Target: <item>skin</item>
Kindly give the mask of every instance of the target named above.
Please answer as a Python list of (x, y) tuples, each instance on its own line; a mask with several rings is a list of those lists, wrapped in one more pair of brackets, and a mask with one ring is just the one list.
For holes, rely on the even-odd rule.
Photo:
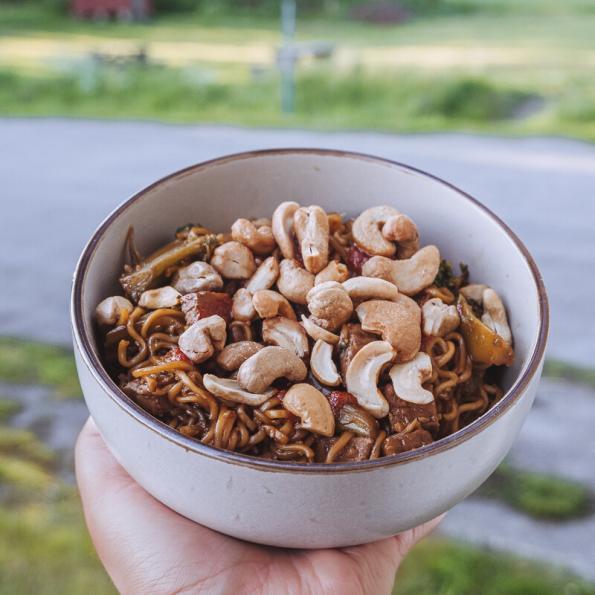
[(124, 594), (149, 593), (153, 594), (226, 593), (335, 593), (348, 594), (391, 593), (397, 568), (411, 547), (438, 524), (440, 518), (394, 537), (371, 544), (349, 548), (320, 550), (288, 550), (254, 545), (225, 536), (184, 518), (161, 504), (141, 488), (116, 461), (108, 450), (92, 420), (88, 420), (78, 439), (76, 449), (76, 473), (88, 528), (100, 558), (117, 589)]

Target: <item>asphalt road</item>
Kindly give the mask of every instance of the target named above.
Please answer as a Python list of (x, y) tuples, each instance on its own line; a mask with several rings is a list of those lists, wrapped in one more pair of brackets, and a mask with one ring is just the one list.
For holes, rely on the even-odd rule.
[(256, 148), (308, 146), (357, 150), (395, 159), (435, 173), (477, 197), (498, 214), (519, 234), (536, 258), (543, 273), (551, 301), (552, 324), (549, 356), (586, 365), (595, 365), (595, 318), (591, 304), (595, 289), (595, 146), (564, 139), (511, 139), (452, 134), (403, 136), (364, 132), (331, 133), (204, 126), (180, 126), (151, 123), (44, 119), (0, 119), (0, 269), (3, 287), (0, 293), (0, 333), (63, 343), (69, 343), (68, 297), (73, 266), (87, 238), (109, 211), (135, 191), (162, 176), (184, 166), (224, 154)]

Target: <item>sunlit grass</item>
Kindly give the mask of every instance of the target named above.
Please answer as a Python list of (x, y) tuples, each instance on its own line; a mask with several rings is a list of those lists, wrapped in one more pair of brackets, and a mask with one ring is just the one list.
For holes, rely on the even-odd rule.
[[(574, 382), (585, 384), (595, 389), (595, 368), (591, 368), (578, 366), (557, 360), (547, 359), (544, 365), (543, 375), (550, 377), (563, 379)], [(593, 113), (595, 120), (595, 109)]]
[(589, 488), (579, 483), (549, 474), (538, 473), (515, 469), (506, 465), (501, 465), (479, 491), (479, 495), (500, 500), (521, 512), (538, 519), (561, 521), (588, 515), (593, 512), (594, 497)]
[(22, 409), (22, 405), (17, 401), (12, 399), (2, 398), (0, 396), (0, 423), (5, 422)]
[(416, 547), (406, 559), (397, 575), (396, 587), (392, 593), (396, 595), (559, 595), (564, 593), (575, 595), (595, 595), (595, 586), (582, 581), (574, 576), (558, 569), (499, 553), (444, 539), (427, 539)]
[[(30, 341), (0, 337), (0, 381), (24, 384), (40, 384), (54, 387), (58, 396), (69, 397), (81, 396), (72, 351), (63, 347)], [(0, 87), (2, 87), (1, 76), (0, 78)]]
[[(345, 75), (330, 72), (323, 68), (310, 69), (298, 76), (295, 114), (281, 114), (279, 106), (279, 82), (275, 73), (266, 73), (255, 79), (243, 77), (219, 77), (206, 68), (174, 69), (128, 65), (123, 67), (104, 66), (96, 69), (75, 71), (69, 74), (37, 75), (0, 71), (0, 115), (39, 115), (150, 119), (178, 122), (204, 122), (262, 126), (307, 127), (322, 129), (371, 129), (401, 132), (438, 130), (490, 131), (502, 134), (576, 134), (584, 138), (595, 139), (595, 121), (584, 120), (584, 114), (595, 109), (595, 96), (579, 95), (583, 103), (580, 120), (561, 109), (566, 100), (555, 95), (537, 98), (547, 106), (546, 112), (520, 119), (516, 117), (526, 103), (536, 96), (524, 83), (495, 82), (486, 77), (461, 75), (449, 76), (407, 73), (376, 75), (357, 69)], [(579, 100), (575, 99), (575, 114)]]
[[(92, 548), (83, 520), (80, 505), (75, 489), (58, 479), (54, 472), (55, 457), (32, 432), (0, 425), (0, 595), (31, 593), (43, 595), (92, 593), (97, 595), (116, 593)], [(446, 539), (431, 538), (418, 545), (407, 558), (397, 577), (396, 595), (551, 595), (562, 593), (577, 595), (595, 595), (595, 587), (561, 570), (549, 568), (508, 555), (466, 545)], [(575, 517), (582, 508), (585, 489), (560, 479), (504, 469), (496, 473), (498, 489), (488, 495), (502, 499), (522, 511), (537, 516), (561, 519)], [(49, 378), (42, 370), (57, 364), (58, 386), (72, 386), (75, 380), (72, 353), (62, 348), (14, 339), (0, 339), (0, 372), (15, 382), (31, 382), (33, 378)], [(5, 421), (17, 411), (13, 401), (5, 410)], [(37, 364), (32, 375), (32, 360)]]

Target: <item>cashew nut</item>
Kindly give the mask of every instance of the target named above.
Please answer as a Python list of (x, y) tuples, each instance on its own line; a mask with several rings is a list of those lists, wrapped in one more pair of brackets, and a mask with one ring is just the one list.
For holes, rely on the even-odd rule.
[(323, 384), (330, 386), (336, 386), (341, 384), (341, 379), (336, 366), (332, 358), (333, 350), (332, 344), (325, 342), (321, 340), (317, 340), (312, 350), (310, 361), (311, 372), (317, 380)]
[(432, 375), (432, 361), (429, 355), (423, 352), (419, 352), (414, 359), (408, 362), (394, 365), (390, 368), (389, 373), (395, 393), (400, 398), (411, 403), (422, 404), (426, 404), (431, 403), (434, 399), (433, 393), (423, 388), (422, 384), (428, 380)]
[(282, 316), (264, 319), (262, 325), (262, 337), (264, 342), (282, 347), (297, 354), (300, 358), (307, 354), (309, 350), (308, 339), (303, 327), (296, 321)]
[(232, 321), (229, 326), (230, 336), (230, 342), (251, 341), (253, 338), (253, 333), (252, 328), (249, 322), (243, 321)]
[(225, 370), (229, 372), (237, 370), (243, 362), (263, 348), (262, 344), (252, 341), (240, 341), (235, 343), (231, 343), (224, 347), (217, 357), (216, 360), (218, 365)]
[(295, 211), (293, 219), (295, 232), (300, 245), (301, 253), (305, 268), (310, 272), (317, 273), (321, 271), (328, 263), (329, 229), (329, 225), (327, 216), (324, 210), (318, 206), (300, 207)]
[(335, 344), (339, 343), (340, 337), (323, 328), (319, 326), (310, 319), (303, 315), (301, 317), (302, 323), (301, 323), (304, 328), (309, 336), (316, 341), (321, 340), (334, 345)]
[(296, 320), (296, 315), (292, 307), (288, 301), (284, 296), (277, 292), (268, 289), (258, 291), (253, 295), (252, 300), (253, 305), (259, 317), (265, 319), (280, 316)]
[(408, 259), (400, 260), (394, 260), (381, 256), (374, 256), (362, 265), (362, 275), (384, 279), (395, 284), (401, 293), (411, 296), (416, 294), (433, 283), (440, 265), (440, 253), (436, 246), (430, 245), (421, 249)]
[(307, 294), (307, 304), (315, 323), (329, 331), (337, 329), (350, 318), (353, 312), (353, 305), (352, 301), (344, 287), (339, 283), (333, 281), (329, 281), (313, 287)]
[(253, 254), (250, 249), (243, 244), (236, 241), (230, 241), (222, 244), (214, 250), (211, 260), (211, 264), (225, 279), (248, 279), (254, 274), (256, 267)]
[(168, 308), (176, 306), (180, 303), (181, 295), (177, 290), (170, 286), (164, 286), (156, 289), (148, 290), (144, 291), (141, 295), (138, 304), (141, 307), (151, 309)]
[(293, 237), (293, 220), (294, 214), (300, 206), (297, 202), (282, 202), (275, 210), (272, 217), (272, 231), (274, 238), (280, 249), (282, 254), (285, 259), (291, 259), (295, 258), (295, 247)]
[(272, 256), (267, 258), (261, 263), (252, 277), (251, 277), (246, 285), (246, 289), (253, 294), (259, 290), (268, 289), (272, 287), (276, 281), (279, 275), (279, 265), (276, 257)]
[(250, 220), (257, 228), (260, 227), (264, 226), (271, 227), (271, 219), (264, 217), (260, 217), (258, 218), (254, 218)]
[(239, 368), (237, 378), (240, 387), (252, 393), (262, 393), (278, 378), (284, 377), (291, 382), (299, 382), (304, 380), (308, 373), (305, 364), (294, 352), (278, 346), (269, 346), (262, 349), (247, 359)]
[(482, 322), (508, 343), (512, 345), (512, 334), (508, 322), (505, 308), (502, 301), (496, 292), (492, 288), (487, 288), (483, 294), (483, 302), (484, 312), (481, 318)]
[(292, 302), (300, 304), (307, 304), (306, 296), (308, 292), (314, 285), (314, 275), (302, 268), (296, 260), (290, 259), (285, 259), (279, 264), (280, 272), (277, 281), (277, 285), (279, 292)]
[(392, 300), (396, 299), (399, 293), (395, 284), (380, 278), (360, 276), (346, 280), (342, 284), (343, 288), (347, 291), (351, 299), (359, 302), (372, 299), (377, 299)]
[(234, 402), (254, 406), (258, 406), (262, 404), (274, 395), (277, 391), (273, 388), (268, 390), (264, 390), (260, 393), (254, 393), (243, 389), (236, 380), (229, 378), (221, 378), (211, 374), (205, 374), (203, 377), (203, 383), (207, 391), (218, 397)]
[(349, 278), (349, 271), (346, 265), (340, 262), (333, 260), (331, 260), (326, 267), (316, 274), (314, 283), (317, 285), (327, 281), (335, 281), (341, 283)]
[(455, 305), (447, 305), (439, 298), (432, 298), (424, 303), (422, 307), (423, 331), (424, 335), (429, 336), (443, 336), (456, 329), (461, 322)]
[(236, 320), (248, 322), (252, 320), (256, 317), (256, 311), (252, 303), (253, 296), (246, 288), (239, 288), (233, 296), (231, 314), (233, 320)]
[(289, 411), (300, 418), (302, 428), (323, 436), (332, 437), (335, 431), (335, 420), (329, 402), (321, 392), (311, 385), (303, 383), (292, 385), (283, 398), (283, 406)]
[(218, 315), (213, 315), (199, 320), (194, 323), (180, 335), (178, 345), (181, 351), (191, 360), (195, 363), (200, 363), (208, 359), (214, 354), (215, 350), (219, 350), (223, 349), (226, 339), (226, 324), (224, 319)]
[(382, 335), (383, 340), (391, 344), (397, 353), (396, 362), (402, 362), (411, 360), (419, 350), (421, 345), (421, 311), (415, 300), (400, 294), (395, 301), (377, 300), (372, 300), (364, 302), (355, 309), (364, 331)]
[(235, 221), (231, 228), (232, 239), (245, 245), (256, 254), (261, 255), (266, 255), (271, 253), (274, 249), (276, 244), (271, 228), (265, 225), (258, 227), (252, 222), (244, 218), (240, 218)]
[(419, 250), (419, 234), (415, 223), (407, 216), (403, 214), (399, 214), (386, 220), (382, 228), (382, 236), (388, 240), (397, 243), (397, 256), (400, 260), (409, 258)]
[(489, 287), (484, 284), (470, 284), (463, 287), (459, 290), (462, 295), (466, 298), (477, 302), (481, 305), (483, 302), (483, 295), (484, 291)]
[(483, 284), (470, 284), (460, 289), (460, 293), (466, 298), (471, 299), (483, 306), (484, 310), (480, 320), (491, 330), (502, 338), (507, 343), (512, 344), (512, 335), (507, 318), (506, 310), (502, 301), (496, 292), (488, 286)]
[(175, 275), (172, 281), (173, 287), (182, 294), (201, 291), (222, 289), (223, 285), (223, 280), (217, 271), (209, 264), (203, 261), (195, 261), (189, 265), (178, 270)]
[(345, 382), (347, 391), (355, 397), (361, 407), (377, 418), (385, 417), (388, 413), (389, 407), (388, 403), (377, 386), (382, 367), (394, 358), (395, 352), (390, 343), (383, 341), (373, 341), (360, 349), (352, 359), (346, 371)]
[(95, 311), (95, 316), (98, 323), (102, 325), (114, 325), (119, 321), (122, 311), (132, 312), (134, 308), (133, 304), (127, 299), (121, 296), (113, 296), (105, 299), (98, 304)]
[(395, 255), (397, 249), (394, 243), (385, 238), (381, 231), (382, 226), (390, 219), (402, 215), (399, 211), (389, 206), (376, 206), (363, 211), (353, 222), (352, 231), (353, 237), (356, 243), (367, 253), (373, 255), (379, 255), (389, 257)]

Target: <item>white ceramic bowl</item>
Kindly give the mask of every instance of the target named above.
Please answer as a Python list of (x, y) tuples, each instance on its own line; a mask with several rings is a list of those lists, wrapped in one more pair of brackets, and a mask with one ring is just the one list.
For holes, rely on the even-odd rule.
[[(88, 407), (110, 450), (132, 477), (157, 499), (179, 513), (213, 529), (248, 541), (277, 546), (305, 548), (336, 547), (365, 543), (396, 534), (444, 512), (476, 489), (492, 472), (508, 452), (534, 400), (542, 366), (548, 326), (548, 305), (541, 277), (527, 249), (499, 219), (471, 197), (439, 179), (401, 164), (365, 155), (335, 151), (287, 149), (238, 154), (199, 164), (168, 176), (135, 195), (116, 210), (100, 225), (82, 254), (75, 273), (72, 300), (72, 320), (78, 372)], [(263, 460), (210, 447), (185, 437), (149, 415), (121, 392), (102, 367), (93, 329), (93, 312), (96, 304), (105, 297), (120, 291), (116, 281), (123, 263), (123, 244), (128, 227), (133, 224), (141, 252), (146, 253), (169, 240), (175, 228), (190, 221), (225, 231), (237, 217), (270, 216), (278, 202), (292, 200), (354, 215), (373, 205), (390, 204), (412, 217), (419, 227), (423, 244), (435, 243), (447, 259), (469, 263), (472, 279), (490, 284), (505, 299), (517, 351), (514, 365), (505, 373), (505, 397), (482, 417), (453, 435), (411, 452), (370, 461), (336, 464), (301, 464)]]

